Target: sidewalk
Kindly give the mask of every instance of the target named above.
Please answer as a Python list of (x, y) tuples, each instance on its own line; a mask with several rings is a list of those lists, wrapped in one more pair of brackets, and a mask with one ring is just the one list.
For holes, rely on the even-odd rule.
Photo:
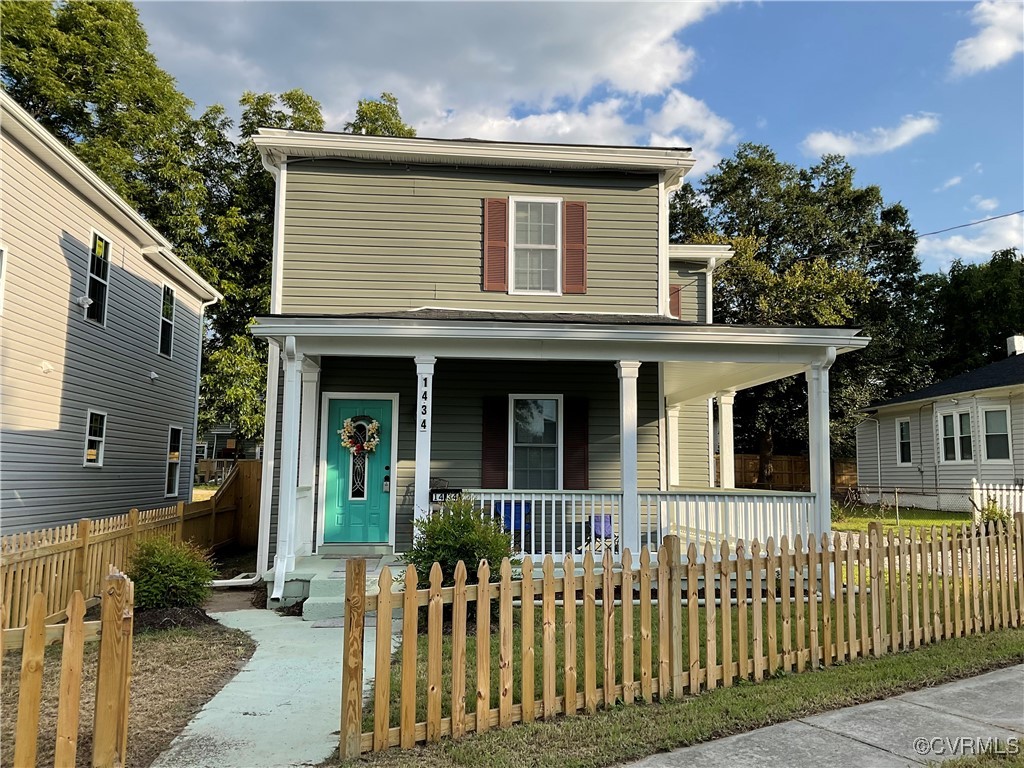
[(852, 765), (879, 768), (926, 764), (949, 758), (971, 755), (983, 750), (987, 739), (1017, 739), (1024, 753), (1024, 664), (933, 688), (805, 718), (653, 756), (631, 764), (632, 768), (671, 768), (687, 766), (706, 768), (753, 766), (760, 768), (789, 768), (796, 765), (811, 768), (847, 767)]
[[(246, 666), (211, 699), (153, 764), (151, 768), (270, 768), (319, 764), (338, 747), (343, 634), (340, 622), (330, 622), (332, 626), (320, 627), (296, 617), (283, 617), (271, 610), (249, 609), (209, 614), (226, 626), (240, 629), (250, 634), (258, 647)], [(367, 627), (365, 658), (373, 664), (376, 636), (375, 627)], [(368, 682), (374, 671), (364, 669), (364, 680)]]

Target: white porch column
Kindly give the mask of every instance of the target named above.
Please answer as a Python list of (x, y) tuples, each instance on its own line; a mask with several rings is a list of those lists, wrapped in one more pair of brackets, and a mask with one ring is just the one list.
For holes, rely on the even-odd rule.
[(810, 485), (811, 492), (815, 494), (816, 518), (814, 532), (817, 536), (831, 531), (831, 464), (830, 441), (829, 388), (829, 369), (834, 361), (836, 354), (835, 348), (829, 346), (821, 362), (812, 363), (806, 374), (808, 386)]
[(733, 407), (735, 392), (729, 391), (717, 393), (719, 424), (719, 449), (720, 471), (720, 487), (730, 489), (735, 488), (735, 469)]
[(667, 486), (664, 490), (679, 485), (680, 468), (679, 455), (679, 422), (681, 410), (679, 404), (666, 407), (666, 452)]
[(415, 360), (417, 373), (416, 432), (414, 514), (416, 520), (426, 517), (429, 512), (430, 470), (430, 462), (432, 423), (432, 381), (436, 359), (432, 356), (417, 356)]
[(298, 443), (300, 407), (300, 370), (303, 356), (296, 352), (295, 337), (288, 336), (282, 351), (284, 362), (281, 443), (281, 465), (279, 475), (279, 501), (274, 586), (272, 598), (279, 599), (283, 593), (285, 575), (294, 569), (295, 514), (299, 447)]
[(298, 464), (298, 491), (296, 504), (294, 552), (297, 556), (312, 554), (314, 534), (314, 517), (315, 495), (313, 487), (315, 481), (317, 436), (316, 432), (319, 398), (319, 386), (320, 366), (312, 359), (307, 357), (302, 360), (301, 369), (301, 407)]
[(638, 432), (637, 383), (640, 363), (636, 361), (621, 361), (616, 364), (620, 383), (620, 422), (621, 426), (620, 445), (621, 481), (623, 495), (620, 540), (623, 548), (628, 548), (634, 553), (640, 552), (640, 531), (638, 489)]

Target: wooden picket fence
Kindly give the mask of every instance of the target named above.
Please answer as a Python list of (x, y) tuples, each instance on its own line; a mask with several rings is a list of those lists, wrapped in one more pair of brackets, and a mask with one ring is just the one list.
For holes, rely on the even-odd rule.
[(91, 765), (100, 768), (124, 765), (127, 747), (130, 673), (131, 675), (134, 586), (125, 575), (110, 567), (103, 579), (101, 617), (99, 621), (84, 621), (86, 601), (81, 590), (73, 591), (65, 610), (66, 621), (62, 624), (49, 624), (47, 620), (47, 595), (37, 591), (29, 602), (26, 627), (17, 629), (3, 629), (0, 663), (7, 651), (21, 650), (19, 694), (11, 765), (34, 767), (37, 763), (46, 645), (62, 643), (58, 707), (54, 751), (54, 767), (73, 768), (76, 763), (85, 643), (99, 640), (100, 645), (97, 664)]
[[(1024, 516), (1018, 515), (1012, 525), (991, 525), (984, 529), (948, 528), (851, 535), (845, 548), (841, 534), (818, 541), (742, 542), (681, 552), (677, 537), (667, 536), (658, 552), (642, 549), (638, 564), (627, 549), (617, 564), (607, 550), (600, 568), (589, 550), (580, 569), (570, 556), (557, 565), (549, 555), (538, 573), (529, 557), (521, 563), (521, 578), (512, 579), (513, 564), (504, 559), (494, 581), (488, 563), (480, 563), (477, 584), (467, 584), (467, 569), (460, 563), (451, 586), (444, 586), (440, 565), (434, 563), (427, 588), (419, 588), (417, 571), (410, 565), (397, 581), (387, 567), (380, 573), (377, 595), (366, 589), (364, 560), (347, 561), (340, 750), (343, 757), (498, 728), (610, 706), (694, 694), (743, 680), (760, 681), (780, 670), (802, 672), (838, 662), (914, 648), (943, 639), (1021, 625), (1024, 601)], [(385, 631), (401, 615), (400, 647), (393, 655), (385, 634), (376, 642), (374, 695), (364, 723), (363, 698), (364, 627), (367, 614), (376, 614), (376, 628)], [(491, 622), (496, 603), (497, 633), (492, 637)], [(467, 621), (475, 613), (475, 632)]]

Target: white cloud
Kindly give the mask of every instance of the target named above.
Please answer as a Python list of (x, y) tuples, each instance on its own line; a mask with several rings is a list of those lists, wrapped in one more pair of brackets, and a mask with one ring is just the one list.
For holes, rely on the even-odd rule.
[(978, 194), (971, 197), (970, 202), (974, 209), (983, 212), (990, 212), (995, 210), (998, 206), (998, 199), (994, 198), (984, 198)]
[(1012, 247), (1024, 250), (1024, 215), (1019, 214), (989, 221), (944, 235), (922, 238), (917, 245), (917, 253), (924, 263), (925, 270), (947, 269), (957, 257), (966, 262), (978, 262), (987, 260), (994, 251)]
[(650, 115), (644, 123), (652, 129), (647, 143), (656, 146), (691, 146), (697, 163), (692, 173), (697, 177), (719, 161), (722, 147), (738, 140), (733, 126), (730, 122), (714, 113), (704, 102), (677, 90), (672, 90), (658, 111)]
[(974, 6), (971, 12), (972, 23), (981, 29), (975, 36), (960, 40), (953, 50), (951, 72), (954, 77), (961, 77), (992, 69), (1010, 60), (1024, 50), (1024, 6), (1019, 2), (1000, 2), (996, 0), (983, 0)]
[(944, 183), (933, 189), (933, 192), (942, 192), (960, 184), (963, 180), (961, 176), (954, 176), (945, 181)]
[(801, 147), (807, 155), (818, 156), (825, 154), (840, 154), (850, 157), (861, 155), (875, 155), (889, 152), (906, 145), (920, 137), (939, 130), (940, 123), (937, 115), (923, 112), (916, 115), (906, 115), (895, 128), (874, 127), (866, 133), (854, 132), (842, 134), (829, 131), (820, 131), (809, 134), (802, 143)]

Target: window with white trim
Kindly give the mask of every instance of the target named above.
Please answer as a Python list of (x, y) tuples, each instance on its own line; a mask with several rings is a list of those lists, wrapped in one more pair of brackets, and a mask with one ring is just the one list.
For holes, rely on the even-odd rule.
[(182, 435), (182, 428), (170, 426), (168, 434), (165, 488), (165, 497), (178, 496), (180, 470)]
[(561, 235), (562, 203), (561, 199), (541, 198), (510, 198), (511, 211), (510, 219), (511, 271), (511, 288), (513, 293), (561, 293), (562, 239)]
[(1009, 411), (1008, 407), (1007, 408), (987, 409), (983, 411), (984, 438), (984, 455), (985, 461), (1010, 461)]
[(973, 461), (972, 430), (971, 415), (969, 411), (954, 412), (941, 415), (941, 429), (942, 441), (941, 460), (944, 462)]
[(164, 284), (162, 294), (160, 324), (159, 353), (168, 357), (172, 356), (175, 304), (175, 290), (171, 287)]
[(88, 305), (85, 310), (85, 318), (105, 326), (106, 318), (107, 301), (109, 286), (109, 272), (111, 245), (109, 240), (98, 233), (93, 232), (87, 291)]
[(106, 425), (106, 413), (88, 410), (87, 415), (86, 430), (83, 465), (88, 466), (103, 467)]
[(208, 447), (206, 443), (201, 443), (196, 445), (195, 452), (195, 460), (207, 460), (207, 455)]
[(561, 483), (560, 475), (562, 442), (561, 397), (552, 395), (524, 396), (512, 395), (511, 400), (510, 450), (512, 488), (537, 490), (558, 489)]
[(897, 464), (902, 465), (908, 465), (912, 463), (911, 422), (909, 418), (896, 419), (897, 445)]

